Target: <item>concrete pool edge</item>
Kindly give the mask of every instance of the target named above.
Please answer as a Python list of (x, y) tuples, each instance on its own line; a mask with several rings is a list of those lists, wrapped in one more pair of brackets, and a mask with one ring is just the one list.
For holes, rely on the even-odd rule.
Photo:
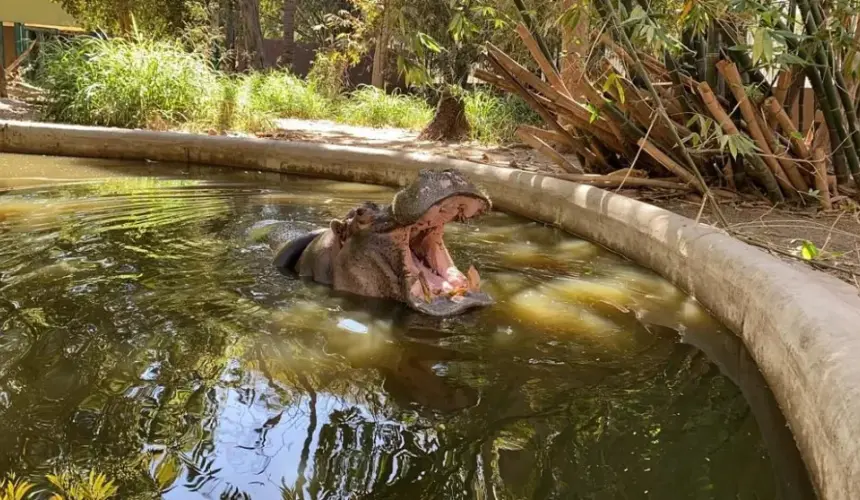
[(165, 132), (72, 126), (40, 123), (0, 121), (0, 152), (189, 163), (273, 171), (385, 185), (404, 185), (422, 168), (456, 168), (487, 188), (497, 208), (558, 226), (609, 248), (655, 271), (700, 301), (713, 315), (741, 337), (764, 375), (787, 419), (821, 498), (860, 498), (860, 380), (860, 365), (851, 355), (860, 351), (860, 299), (855, 288), (827, 275), (784, 262), (723, 233), (657, 207), (598, 189), (523, 171), (500, 168), (424, 154), (399, 152), (369, 148)]

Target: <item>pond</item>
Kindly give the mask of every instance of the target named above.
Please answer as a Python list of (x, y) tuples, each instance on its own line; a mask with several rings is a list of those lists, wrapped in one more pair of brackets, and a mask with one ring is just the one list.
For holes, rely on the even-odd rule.
[(800, 463), (791, 438), (765, 439), (786, 427), (778, 412), (756, 412), (732, 378), (687, 339), (735, 347), (732, 359), (747, 355), (736, 339), (696, 302), (657, 275), (591, 243), (537, 223), (495, 212), (470, 225), (452, 224), (445, 229), (448, 246), (460, 268), (474, 262), (496, 305), (455, 318), (436, 319), (419, 315), (398, 304), (349, 296), (276, 272), (269, 248), (257, 242), (249, 228), (263, 219), (290, 219), (324, 225), (364, 200), (388, 202), (394, 190), (382, 187), (205, 167), (0, 155), (0, 473), (14, 472), (43, 485), (45, 473), (70, 470), (103, 472), (120, 486), (120, 498), (365, 498), (406, 499), (620, 498), (751, 499), (808, 496), (808, 479), (784, 472)]

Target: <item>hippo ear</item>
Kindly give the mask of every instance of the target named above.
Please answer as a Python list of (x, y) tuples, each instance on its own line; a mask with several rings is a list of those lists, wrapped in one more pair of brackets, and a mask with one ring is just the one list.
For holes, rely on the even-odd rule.
[(345, 239), (347, 226), (341, 221), (337, 219), (332, 219), (330, 223), (330, 228), (332, 231), (341, 241)]

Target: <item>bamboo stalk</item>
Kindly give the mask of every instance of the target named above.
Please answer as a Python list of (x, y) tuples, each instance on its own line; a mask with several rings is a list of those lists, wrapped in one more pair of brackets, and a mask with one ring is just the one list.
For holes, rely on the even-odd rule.
[[(857, 116), (855, 106), (842, 73), (835, 68), (832, 59), (832, 49), (830, 52), (829, 63), (836, 80), (836, 86), (841, 103), (847, 120), (846, 129), (850, 139), (854, 147), (852, 151), (856, 157), (860, 148), (860, 123)], [(849, 168), (854, 178), (856, 186), (860, 187), (860, 163), (851, 163), (849, 160)], [(809, 0), (813, 6), (813, 14), (820, 8), (817, 0)], [(819, 41), (819, 52), (823, 52), (824, 48)], [(818, 20), (816, 22), (820, 24), (824, 21)]]
[[(514, 0), (518, 12), (522, 20), (526, 24), (530, 31), (534, 31), (535, 27), (535, 22), (522, 0)], [(540, 36), (535, 36), (536, 41), (541, 51), (547, 60), (551, 59), (551, 55), (546, 45)]]
[(670, 172), (674, 174), (682, 180), (685, 184), (689, 184), (696, 188), (700, 193), (705, 194), (703, 190), (696, 180), (695, 176), (664, 153), (652, 143), (644, 138), (641, 138), (637, 143), (645, 151)]
[[(779, 102), (777, 98), (773, 97), (769, 97), (765, 102), (765, 108), (775, 122), (789, 139), (795, 154), (802, 160), (811, 160), (811, 153), (804, 140), (803, 136), (799, 133)], [(806, 174), (812, 174), (807, 170)]]
[[(10, 64), (6, 69), (6, 74), (10, 75), (17, 69), (19, 65), (23, 63), (35, 47), (38, 41), (39, 40), (34, 40), (23, 53)], [(4, 64), (1, 60), (0, 64)]]
[[(795, 68), (792, 72), (792, 80), (787, 90), (783, 105), (785, 112), (791, 115), (793, 106), (798, 100), (799, 93), (803, 91), (806, 78), (806, 74), (802, 68)], [(802, 125), (798, 124), (798, 128)]]
[(598, 2), (609, 15), (607, 22), (619, 38), (624, 46), (633, 56), (633, 65), (639, 77), (643, 80), (648, 91), (654, 101), (654, 105), (658, 116), (664, 121), (671, 132), (674, 140), (686, 164), (695, 175), (700, 189), (704, 192), (705, 199), (709, 201), (713, 210), (719, 221), (725, 227), (729, 226), (717, 201), (711, 194), (705, 180), (695, 162), (690, 155), (676, 129), (672, 120), (668, 115), (657, 92), (636, 52), (635, 48), (624, 30), (619, 27), (620, 23), (615, 8), (610, 0), (603, 0)]
[(571, 162), (541, 139), (531, 134), (521, 127), (516, 130), (516, 134), (519, 139), (560, 166), (567, 172), (574, 173), (573, 172), (584, 173), (583, 169)]
[(520, 125), (517, 130), (523, 130), (523, 131), (544, 141), (576, 147), (576, 144), (570, 143), (567, 138), (567, 137), (555, 131), (542, 129), (528, 125)]
[(736, 100), (749, 130), (751, 136), (764, 155), (763, 160), (773, 172), (778, 181), (784, 190), (786, 195), (790, 197), (796, 197), (795, 190), (801, 187), (795, 186), (775, 157), (768, 141), (762, 131), (752, 105), (748, 98), (740, 76), (735, 65), (726, 60), (722, 60), (717, 65), (717, 69), (723, 76)]
[[(503, 76), (513, 85), (517, 88), (517, 93), (542, 117), (544, 121), (559, 133), (567, 137), (568, 141), (572, 144), (581, 144), (572, 134), (562, 127), (546, 109), (531, 94), (501, 62), (492, 54), (488, 54), (490, 61)], [(580, 149), (585, 149), (584, 146)]]
[[(533, 88), (555, 104), (588, 122), (590, 113), (572, 99), (564, 95), (536, 76), (491, 43), (487, 43), (488, 51), (502, 67), (520, 83), (521, 82)], [(617, 126), (610, 120), (603, 120), (606, 126), (618, 139), (623, 141), (623, 136)], [(590, 85), (583, 86), (593, 90)], [(600, 100), (605, 101), (600, 96), (596, 95)]]
[(791, 86), (792, 78), (792, 72), (790, 68), (785, 70), (781, 71), (777, 79), (776, 85), (773, 92), (773, 96), (779, 106), (784, 106), (789, 87)]
[[(612, 134), (606, 125), (606, 120), (599, 118), (593, 121), (590, 120), (590, 113), (576, 103), (572, 104), (577, 111), (561, 107), (544, 96), (532, 94), (533, 98), (543, 106), (566, 120), (580, 130), (585, 130), (613, 151), (620, 153), (624, 152), (619, 145), (618, 139)], [(474, 76), (503, 90), (513, 93), (519, 93), (518, 88), (510, 82), (495, 74), (481, 69), (474, 70)]]
[(809, 149), (813, 151), (819, 148), (827, 148), (831, 146), (829, 143), (830, 135), (827, 129), (828, 128), (824, 118), (824, 114), (819, 110), (818, 110), (815, 117), (815, 132), (812, 140)]
[[(492, 54), (488, 54), (490, 61), (503, 76), (509, 81), (516, 86), (517, 92), (526, 102), (531, 107), (542, 117), (544, 121), (560, 134), (566, 137), (567, 141), (575, 148), (579, 151), (584, 153), (589, 150), (584, 143), (575, 137), (568, 131), (561, 126), (553, 117), (530, 93), (512, 74), (508, 73), (506, 69)], [(591, 156), (595, 157), (597, 162), (605, 165), (605, 158), (595, 155), (592, 151)], [(578, 168), (574, 167), (575, 171)], [(553, 151), (552, 148), (548, 148)]]
[(545, 56), (531, 32), (523, 23), (519, 23), (516, 29), (518, 34), (535, 60), (554, 88), (568, 97), (572, 97), (561, 77), (552, 64)]
[(606, 122), (609, 126), (611, 131), (622, 144), (627, 143), (624, 132), (623, 134), (619, 123), (637, 136), (644, 136), (642, 132), (637, 130), (635, 125), (630, 122), (623, 113), (605, 99), (595, 90), (587, 79), (581, 65), (582, 61), (572, 61), (569, 68), (570, 72), (580, 76), (575, 79), (579, 82), (576, 88), (588, 102), (595, 106), (607, 116)]
[(591, 185), (604, 188), (623, 187), (641, 187), (660, 188), (682, 190), (689, 191), (691, 187), (681, 183), (657, 179), (651, 179), (635, 177), (631, 176), (627, 177), (622, 176), (577, 174), (558, 174), (550, 173), (546, 174), (539, 174), (574, 182)]
[[(719, 103), (709, 85), (705, 82), (701, 82), (698, 86), (699, 93), (706, 107), (725, 133), (729, 135), (739, 135), (741, 134), (737, 127)], [(754, 154), (746, 157), (749, 161), (752, 172), (758, 179), (761, 183), (769, 197), (775, 204), (784, 200), (783, 195), (775, 178), (772, 171), (767, 167), (760, 156)]]
[[(633, 168), (627, 167), (629, 168), (623, 168), (606, 174), (606, 177), (628, 177), (647, 178), (647, 174), (645, 171)], [(661, 179), (664, 180), (670, 180), (668, 179)]]
[(813, 163), (815, 171), (815, 184), (819, 194), (819, 199), (822, 209), (827, 210), (832, 210), (832, 205), (830, 197), (829, 185), (826, 168), (826, 155), (822, 148), (814, 149), (813, 158)]
[[(820, 102), (824, 110), (830, 132), (836, 136), (837, 141), (831, 141), (834, 148), (834, 155), (841, 151), (844, 155), (851, 173), (855, 175), (855, 181), (860, 187), (860, 157), (858, 153), (860, 142), (860, 136), (855, 135), (856, 127), (856, 115), (853, 130), (850, 122), (847, 130), (842, 119), (840, 106), (841, 100), (834, 85), (828, 58), (820, 44), (816, 44), (813, 50), (813, 58), (817, 65), (808, 67), (808, 72), (814, 87), (820, 87), (819, 98), (827, 102)], [(797, 0), (797, 4), (805, 21), (806, 33), (817, 40), (818, 30), (818, 24), (815, 19), (816, 13), (809, 0)], [(847, 182), (849, 174), (836, 160), (834, 164), (837, 169), (837, 176), (841, 182)], [(855, 147), (843, 147), (849, 140)], [(787, 40), (789, 47), (796, 44)], [(848, 110), (845, 110), (849, 120)]]
[(473, 75), (474, 77), (483, 81), (489, 84), (497, 86), (506, 90), (510, 90), (514, 88), (501, 77), (491, 72), (479, 68), (474, 70)]
[[(759, 85), (767, 84), (767, 80), (759, 70), (755, 69), (753, 64), (747, 52), (743, 51), (738, 51), (730, 50), (726, 52), (740, 67), (744, 73), (748, 75), (752, 83)], [(718, 22), (716, 24), (724, 38), (723, 43), (727, 46), (737, 45), (745, 42), (736, 39), (728, 30), (726, 22)], [(770, 86), (765, 86), (765, 92), (770, 92)]]

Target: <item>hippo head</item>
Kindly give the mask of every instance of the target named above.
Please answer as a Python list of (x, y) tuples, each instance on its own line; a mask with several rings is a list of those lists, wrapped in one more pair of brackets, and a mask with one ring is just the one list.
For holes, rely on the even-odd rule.
[(359, 295), (392, 299), (404, 302), (417, 311), (434, 316), (452, 316), (473, 308), (492, 304), (493, 300), (480, 289), (480, 276), (472, 265), (465, 274), (455, 265), (444, 243), (444, 227), (448, 222), (469, 220), (489, 210), (492, 203), (485, 193), (455, 170), (422, 171), (413, 183), (395, 194), (391, 205), (379, 205), (369, 202), (353, 209), (341, 220), (333, 220), (328, 228), (288, 241), (281, 249), (275, 261), (281, 268), (291, 268), (300, 275), (331, 286), (335, 289)]

